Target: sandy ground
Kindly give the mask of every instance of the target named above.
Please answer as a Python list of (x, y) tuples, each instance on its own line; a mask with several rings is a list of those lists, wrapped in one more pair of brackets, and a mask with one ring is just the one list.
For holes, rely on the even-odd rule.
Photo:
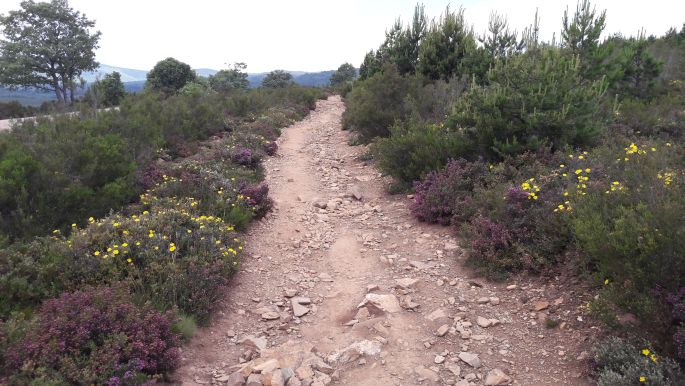
[[(279, 142), (279, 155), (265, 161), (266, 177), (276, 204), (273, 212), (250, 229), (242, 268), (226, 291), (225, 300), (209, 326), (201, 329), (184, 349), (182, 366), (171, 378), (174, 384), (234, 384), (237, 369), (245, 375), (260, 372), (249, 367), (279, 356), (281, 374), (292, 375), (285, 367), (295, 371), (288, 384), (393, 385), (443, 384), (458, 385), (508, 384), (523, 385), (589, 385), (585, 359), (596, 329), (580, 307), (590, 296), (578, 281), (561, 278), (533, 279), (518, 278), (495, 284), (475, 277), (461, 264), (465, 255), (452, 229), (418, 222), (408, 212), (409, 199), (404, 195), (390, 196), (384, 191), (387, 182), (372, 165), (358, 158), (366, 148), (347, 146), (349, 133), (341, 130), (342, 101), (337, 96), (317, 103), (317, 108), (305, 119), (284, 130)], [(324, 359), (332, 367), (305, 365), (301, 355)], [(252, 348), (244, 337), (264, 338), (267, 347)], [(561, 325), (548, 329), (543, 320), (552, 317)], [(271, 376), (263, 369), (262, 384), (271, 384)], [(349, 349), (366, 345), (370, 350)], [(371, 300), (365, 307), (358, 307), (366, 299)], [(300, 358), (283, 359), (287, 355)]]

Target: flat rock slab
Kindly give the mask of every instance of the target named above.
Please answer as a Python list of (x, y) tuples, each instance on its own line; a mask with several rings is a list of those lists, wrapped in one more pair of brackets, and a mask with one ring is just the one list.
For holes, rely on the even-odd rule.
[(402, 310), (400, 306), (399, 301), (396, 296), (389, 294), (382, 294), (370, 293), (365, 296), (363, 301), (359, 304), (357, 308), (360, 308), (365, 306), (370, 305), (384, 312), (391, 313), (399, 312)]

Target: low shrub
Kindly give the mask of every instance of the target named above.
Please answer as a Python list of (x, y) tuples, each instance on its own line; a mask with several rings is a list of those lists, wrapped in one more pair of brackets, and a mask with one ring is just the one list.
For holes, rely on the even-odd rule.
[(598, 282), (608, 279), (611, 285), (607, 286), (605, 295), (624, 311), (632, 313), (648, 325), (661, 302), (654, 296), (654, 290), (659, 289), (672, 293), (677, 292), (685, 283), (685, 258), (680, 251), (685, 250), (685, 220), (681, 215), (685, 210), (685, 193), (682, 181), (682, 153), (668, 143), (643, 142), (638, 145), (633, 143), (620, 150), (614, 147), (598, 149), (588, 161), (594, 164), (599, 178), (588, 181), (587, 187), (578, 198), (571, 219), (571, 226), (577, 242), (577, 246), (583, 253), (585, 265), (594, 273)]
[(205, 321), (221, 297), (221, 289), (236, 270), (242, 246), (232, 226), (215, 216), (196, 215), (192, 213), (194, 200), (177, 201), (167, 198), (165, 206), (153, 205), (149, 211), (124, 217), (117, 215), (97, 221), (85, 229), (77, 231), (66, 241), (72, 248), (72, 280), (76, 283), (112, 283), (122, 281), (127, 284), (135, 295), (151, 300), (154, 305), (162, 309), (177, 307), (186, 314), (194, 316), (200, 321)]
[(444, 169), (431, 172), (420, 182), (414, 184), (415, 196), (410, 208), (411, 212), (421, 221), (434, 222), (444, 225), (449, 225), (454, 217), (457, 223), (471, 217), (468, 213), (464, 213), (465, 201), (471, 201), (475, 187), (483, 184), (483, 178), (488, 169), (483, 162), (469, 162), (463, 159), (449, 161)]
[(392, 127), (392, 135), (387, 138), (381, 138), (374, 142), (371, 149), (381, 171), (393, 177), (398, 185), (404, 189), (409, 189), (415, 181), (419, 180), (432, 171), (442, 168), (451, 158), (459, 158), (468, 154), (469, 145), (460, 132), (449, 130), (440, 125), (434, 125), (421, 122), (412, 122), (408, 123), (399, 123)]
[(0, 319), (7, 319), (13, 312), (23, 312), (28, 314), (45, 299), (58, 296), (60, 292), (72, 289), (68, 271), (71, 265), (67, 244), (56, 242), (54, 238), (42, 237), (25, 244), (15, 244), (7, 248), (0, 249)]
[(347, 103), (347, 108), (343, 115), (343, 128), (356, 131), (364, 142), (368, 142), (377, 137), (387, 137), (391, 135), (390, 128), (396, 121), (405, 119), (411, 112), (404, 102), (406, 97), (411, 94), (415, 94), (420, 87), (420, 83), (417, 78), (400, 75), (394, 66), (387, 66), (380, 72), (363, 81), (356, 82), (346, 99)]
[(18, 384), (27, 383), (36, 379), (46, 384), (124, 384), (143, 383), (150, 378), (175, 368), (180, 359), (178, 336), (171, 331), (174, 317), (171, 313), (162, 314), (149, 308), (135, 306), (124, 290), (110, 288), (101, 288), (62, 294), (59, 298), (47, 301), (40, 308), (24, 337), (9, 347), (6, 354), (7, 365), (12, 372), (12, 382)]
[(685, 361), (685, 287), (681, 287), (678, 291), (667, 295), (666, 301), (671, 308), (672, 330), (674, 330), (672, 338), (678, 358), (682, 361)]
[(650, 347), (638, 348), (617, 337), (610, 337), (596, 344), (593, 349), (594, 353), (593, 358), (598, 386), (633, 385), (643, 384), (647, 385), (670, 386), (682, 385), (685, 381), (685, 377), (682, 373), (677, 363), (666, 357), (658, 356)]

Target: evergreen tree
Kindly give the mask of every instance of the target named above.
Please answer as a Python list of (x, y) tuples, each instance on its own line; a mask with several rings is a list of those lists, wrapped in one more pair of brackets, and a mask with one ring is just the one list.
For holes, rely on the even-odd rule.
[(102, 80), (97, 80), (87, 91), (84, 99), (92, 103), (96, 108), (103, 107), (118, 106), (126, 93), (123, 82), (121, 80), (121, 74), (115, 71), (105, 75)]
[(654, 58), (647, 50), (649, 42), (645, 37), (642, 31), (638, 37), (630, 40), (627, 44), (623, 51), (623, 74), (619, 82), (617, 82), (616, 88), (619, 93), (628, 95), (639, 98), (644, 98), (649, 97), (653, 90), (657, 79), (661, 72), (663, 64)]
[(464, 61), (476, 52), (476, 43), (472, 29), (466, 25), (463, 7), (456, 11), (450, 11), (449, 5), (438, 22), (433, 21), (419, 49), (419, 63), (417, 72), (432, 80), (442, 79), (447, 81), (453, 77), (469, 73), (468, 66)]
[(607, 63), (606, 60), (611, 54), (614, 48), (611, 44), (604, 44), (600, 45), (600, 38), (606, 24), (606, 10), (601, 11), (598, 15), (595, 7), (591, 5), (590, 0), (582, 0), (577, 3), (577, 7), (572, 19), (570, 19), (568, 9), (565, 10), (563, 18), (563, 28), (561, 32), (561, 46), (570, 54), (576, 56), (580, 59), (580, 64), (585, 74), (585, 78), (592, 80), (598, 79), (611, 70), (610, 68), (613, 63)]

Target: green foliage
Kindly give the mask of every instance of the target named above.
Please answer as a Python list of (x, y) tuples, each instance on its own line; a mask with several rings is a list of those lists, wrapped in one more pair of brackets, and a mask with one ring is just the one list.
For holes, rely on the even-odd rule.
[(399, 188), (406, 189), (410, 188), (413, 182), (419, 180), (431, 171), (442, 168), (450, 158), (455, 158), (468, 154), (469, 146), (463, 135), (457, 131), (452, 131), (441, 126), (429, 125), (422, 123), (411, 122), (406, 124), (398, 123), (392, 127), (390, 137), (378, 139), (373, 145), (372, 152), (381, 171), (395, 178)]
[(663, 63), (656, 60), (647, 50), (649, 43), (642, 34), (636, 38), (629, 40), (624, 48), (623, 57), (624, 62), (622, 66), (623, 70), (622, 77), (612, 86), (624, 95), (639, 98), (647, 98), (653, 95), (656, 84), (657, 77), (660, 75)]
[(579, 0), (573, 18), (569, 20), (569, 14), (568, 9), (565, 10), (562, 22), (561, 43), (563, 48), (569, 52), (572, 56), (579, 58), (582, 69), (588, 79), (597, 79), (602, 78), (602, 74), (606, 69), (606, 65), (605, 60), (612, 50), (608, 46), (600, 47), (599, 40), (606, 23), (606, 10), (597, 14), (595, 7), (591, 5), (590, 0)]
[(460, 7), (459, 11), (451, 11), (448, 6), (438, 22), (433, 21), (420, 46), (418, 54), (418, 65), (417, 72), (432, 80), (442, 79), (447, 80), (469, 73), (468, 61), (470, 56), (476, 51), (476, 41), (472, 30), (467, 24), (464, 17), (464, 9)]
[(354, 66), (349, 63), (344, 63), (331, 75), (330, 82), (330, 86), (341, 86), (353, 81), (357, 75), (357, 71)]
[(473, 85), (457, 103), (448, 121), (451, 127), (466, 127), (470, 136), (477, 145), (478, 153), (493, 158), (519, 154), (528, 150), (536, 151), (543, 143), (549, 143), (556, 149), (561, 149), (568, 145), (581, 147), (592, 143), (602, 131), (602, 118), (598, 113), (598, 105), (607, 87), (603, 81), (585, 82), (577, 59), (564, 56), (557, 50), (551, 48), (531, 51), (496, 64), (487, 74), (487, 86)]
[(498, 14), (497, 12), (491, 12), (488, 24), (488, 33), (482, 37), (478, 39), (483, 45), (485, 51), (492, 61), (505, 58), (519, 52), (523, 49), (524, 41), (518, 42), (516, 31), (510, 31), (506, 17)]
[(0, 102), (0, 120), (2, 120), (14, 118), (18, 118), (34, 116), (37, 112), (37, 109), (31, 106), (26, 106), (16, 101), (11, 101), (7, 102)]
[(187, 64), (170, 57), (157, 63), (147, 75), (146, 88), (168, 94), (172, 94), (179, 90), (188, 83), (196, 80), (196, 72)]
[(375, 137), (387, 137), (390, 133), (389, 127), (397, 120), (404, 118), (409, 111), (404, 102), (407, 95), (417, 89), (420, 83), (416, 78), (401, 76), (393, 66), (386, 66), (383, 71), (374, 75), (365, 81), (356, 83), (348, 97), (347, 109), (343, 116), (343, 124), (344, 128), (357, 131), (363, 141), (369, 141)]
[(376, 74), (380, 72), (382, 67), (379, 57), (375, 51), (371, 50), (366, 54), (362, 63), (360, 66), (359, 75), (359, 80), (365, 80)]
[(173, 326), (173, 332), (180, 335), (185, 342), (189, 341), (193, 337), (197, 330), (197, 325), (194, 318), (191, 316), (181, 315), (183, 314), (177, 316), (177, 319)]
[(80, 75), (85, 71), (95, 70), (99, 65), (95, 60), (95, 51), (98, 47), (100, 32), (90, 33), (95, 24), (79, 12), (71, 8), (66, 0), (52, 0), (48, 2), (25, 1), (21, 3), (22, 10), (11, 11), (5, 16), (0, 16), (0, 23), (5, 39), (0, 40), (0, 84), (16, 87), (33, 87), (43, 90), (55, 92), (58, 102), (74, 102), (74, 95)]
[(217, 73), (209, 77), (209, 83), (212, 89), (218, 92), (225, 93), (237, 90), (245, 90), (249, 87), (248, 74), (244, 71), (247, 67), (245, 63), (236, 63), (227, 69), (218, 71)]
[(659, 386), (674, 386), (683, 384), (685, 378), (677, 363), (670, 359), (656, 355), (650, 347), (637, 347), (619, 338), (611, 337), (597, 343), (593, 348), (598, 386), (633, 385), (641, 384)]
[(84, 99), (92, 104), (94, 108), (115, 106), (119, 105), (126, 93), (122, 82), (120, 73), (115, 71), (110, 74), (106, 74), (102, 80), (97, 80), (87, 91)]
[(284, 88), (294, 84), (292, 74), (291, 74), (283, 70), (276, 70), (267, 74), (262, 81), (261, 86), (267, 88)]
[(593, 161), (594, 165), (607, 178), (576, 203), (572, 223), (573, 230), (579, 249), (583, 251), (585, 265), (591, 267), (599, 280), (607, 278), (611, 284), (606, 289), (606, 296), (625, 311), (633, 313), (642, 321), (651, 321), (659, 302), (650, 291), (655, 288), (660, 288), (668, 292), (675, 292), (685, 284), (685, 259), (681, 252), (685, 247), (685, 223), (681, 215), (685, 209), (685, 198), (682, 182), (682, 155), (666, 144), (645, 142), (639, 146), (632, 144), (623, 151), (610, 148), (597, 153)]

